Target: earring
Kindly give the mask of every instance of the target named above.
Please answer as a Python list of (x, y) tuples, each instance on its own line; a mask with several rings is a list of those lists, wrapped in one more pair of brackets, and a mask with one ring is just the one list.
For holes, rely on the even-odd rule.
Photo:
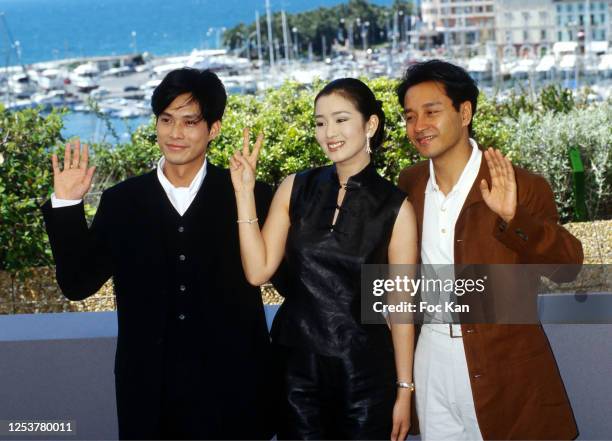
[(371, 154), (372, 154), (372, 151), (370, 145), (370, 136), (366, 136), (366, 147), (365, 149), (366, 153)]

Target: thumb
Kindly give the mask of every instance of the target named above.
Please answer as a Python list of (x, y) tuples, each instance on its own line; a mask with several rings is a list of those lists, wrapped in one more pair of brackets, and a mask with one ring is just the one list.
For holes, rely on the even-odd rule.
[(92, 187), (91, 186), (92, 181), (94, 173), (95, 173), (96, 166), (91, 166), (93, 167), (89, 167), (86, 173), (85, 178), (85, 183), (86, 183), (88, 188)]
[(489, 198), (490, 192), (489, 187), (487, 181), (484, 179), (482, 179), (480, 183), (480, 188), (482, 195), (485, 200)]
[(252, 167), (249, 163), (249, 162), (245, 157), (245, 156), (238, 154), (240, 155), (236, 155), (236, 157), (241, 164), (248, 169), (252, 169)]

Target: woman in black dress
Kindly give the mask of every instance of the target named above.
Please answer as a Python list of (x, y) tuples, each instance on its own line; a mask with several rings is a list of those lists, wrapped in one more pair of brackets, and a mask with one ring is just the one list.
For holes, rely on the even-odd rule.
[(261, 232), (257, 223), (253, 190), (257, 160), (263, 137), (259, 136), (251, 153), (246, 129), (243, 148), (230, 159), (231, 175), (236, 195), (242, 262), (246, 277), (254, 285), (265, 283), (274, 273), (283, 258), (287, 261), (291, 278), (288, 294), (274, 321), (272, 336), (282, 364), (283, 400), (278, 439), (385, 439), (402, 440), (406, 437), (410, 421), (414, 327), (408, 324), (393, 324), (389, 327), (372, 325), (365, 326), (360, 323), (360, 277), (362, 264), (412, 264), (417, 262), (417, 236), (414, 212), (404, 193), (377, 173), (371, 162), (371, 152), (381, 145), (384, 135), (384, 115), (381, 104), (366, 85), (357, 79), (345, 78), (330, 82), (315, 98), (316, 138), (333, 165), (311, 169), (287, 177), (277, 190), (266, 221)]

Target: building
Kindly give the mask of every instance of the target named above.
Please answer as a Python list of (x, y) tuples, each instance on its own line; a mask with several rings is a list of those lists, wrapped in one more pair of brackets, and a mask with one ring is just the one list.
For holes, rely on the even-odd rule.
[[(612, 0), (421, 0), (421, 9), (424, 31), (438, 35), (436, 41), (448, 47), (475, 47), (494, 40), (499, 53), (511, 47), (520, 55), (531, 55), (532, 50), (536, 56), (549, 52), (551, 46), (557, 42), (574, 41), (579, 43), (581, 47), (590, 46), (592, 42), (612, 42)], [(601, 48), (608, 45), (598, 44)]]
[(459, 46), (464, 47), (480, 45), (495, 39), (495, 0), (421, 0), (421, 13), (424, 26), (428, 31), (438, 31), (442, 44), (448, 47)]
[(495, 14), (496, 24), (496, 43), (498, 47), (504, 49), (512, 46), (516, 53), (523, 56), (528, 55), (542, 54), (546, 52), (550, 52), (550, 48), (556, 39), (555, 12), (552, 0), (504, 0), (496, 2)]
[(555, 41), (583, 41), (587, 42), (598, 41), (612, 41), (610, 29), (610, 20), (612, 5), (612, 0), (553, 0), (555, 15), (556, 34)]

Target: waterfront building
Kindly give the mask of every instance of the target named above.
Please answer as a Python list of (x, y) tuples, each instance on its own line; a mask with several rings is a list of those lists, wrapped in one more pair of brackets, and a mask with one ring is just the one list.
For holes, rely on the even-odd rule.
[(505, 0), (496, 2), (495, 14), (496, 28), (496, 45), (505, 53), (513, 51), (520, 57), (543, 55), (550, 52), (552, 45), (556, 40), (555, 11), (552, 0)]
[(450, 48), (454, 47), (471, 48), (484, 47), (486, 42), (494, 42), (500, 54), (511, 45), (519, 55), (530, 55), (533, 50), (537, 56), (550, 52), (550, 47), (558, 42), (578, 42), (581, 48), (592, 47), (592, 52), (601, 52), (607, 50), (608, 46), (606, 42), (612, 41), (612, 0), (422, 0), (421, 5), (423, 29), (430, 34), (435, 35), (438, 43)]
[(610, 19), (612, 7), (612, 0), (592, 0), (588, 1), (580, 0), (553, 0), (556, 19), (556, 31), (555, 40), (561, 42), (565, 41), (604, 42), (608, 42), (612, 40)]
[(463, 48), (475, 47), (495, 39), (495, 0), (421, 0), (421, 7), (422, 18), (425, 29), (438, 32), (442, 43), (448, 47), (459, 46)]

